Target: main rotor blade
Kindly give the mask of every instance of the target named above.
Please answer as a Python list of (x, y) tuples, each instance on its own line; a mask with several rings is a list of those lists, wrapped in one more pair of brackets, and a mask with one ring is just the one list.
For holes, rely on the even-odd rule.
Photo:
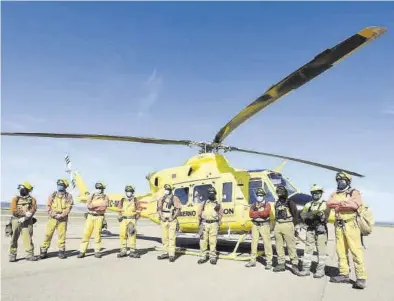
[(351, 175), (359, 177), (364, 177), (364, 175), (351, 171), (343, 169), (328, 165), (318, 163), (306, 160), (289, 157), (276, 154), (261, 152), (251, 150), (236, 148), (238, 147), (229, 147), (231, 151), (239, 151), (239, 152), (255, 154), (273, 157), (283, 159), (289, 160), (297, 162), (314, 166), (334, 171), (339, 172), (345, 172)]
[(86, 134), (71, 134), (49, 133), (24, 133), (18, 132), (14, 133), (8, 132), (2, 132), (1, 135), (4, 136), (24, 136), (37, 137), (60, 138), (65, 138), (86, 139), (109, 140), (125, 141), (130, 142), (148, 143), (155, 144), (162, 144), (185, 145), (189, 145), (193, 142), (189, 140), (181, 140), (159, 139), (143, 137), (121, 136), (106, 135)]
[(279, 82), (272, 86), (261, 96), (240, 112), (221, 129), (216, 135), (214, 139), (214, 143), (220, 143), (236, 128), (241, 124), (269, 105), (275, 102), (293, 90), (295, 90), (332, 67), (343, 59), (373, 40), (385, 33), (386, 29), (382, 27), (377, 27), (367, 27), (335, 46), (320, 53), (312, 60)]

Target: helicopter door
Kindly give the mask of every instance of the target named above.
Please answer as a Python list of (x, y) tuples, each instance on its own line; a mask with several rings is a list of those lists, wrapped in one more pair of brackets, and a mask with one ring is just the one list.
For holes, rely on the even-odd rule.
[(221, 200), (223, 211), (223, 222), (229, 222), (234, 220), (235, 215), (235, 211), (233, 199), (233, 182), (229, 181), (230, 182), (223, 182), (222, 185), (221, 196)]
[(193, 222), (196, 217), (196, 213), (191, 205), (191, 203), (189, 199), (189, 194), (190, 188), (187, 186), (181, 186), (183, 187), (176, 188), (174, 191), (174, 195), (176, 195), (179, 199), (182, 205), (182, 208), (178, 218), (179, 224), (180, 222), (180, 227), (182, 231), (188, 229)]

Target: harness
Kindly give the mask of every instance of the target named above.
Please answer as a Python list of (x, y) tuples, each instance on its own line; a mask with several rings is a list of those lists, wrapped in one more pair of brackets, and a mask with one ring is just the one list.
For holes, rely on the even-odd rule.
[[(259, 218), (254, 218), (251, 220), (253, 224), (255, 224), (257, 226), (261, 226), (270, 222), (270, 220), (269, 215), (267, 218), (257, 217)], [(255, 202), (252, 206), (253, 206), (253, 209), (258, 207), (257, 206)], [(266, 203), (264, 203), (263, 208), (264, 206), (264, 210), (266, 206)]]
[(291, 222), (293, 221), (293, 216), (291, 215), (290, 208), (285, 204), (277, 202), (275, 205), (275, 215), (276, 221), (280, 223)]
[[(136, 219), (136, 216), (123, 216), (122, 214), (121, 218), (124, 219)], [(137, 210), (137, 200), (134, 196), (133, 198), (133, 202), (136, 210)], [(127, 198), (122, 198), (121, 201), (122, 207), (123, 209), (124, 200)], [(129, 207), (131, 204), (131, 200), (128, 205)]]
[[(217, 223), (220, 221), (217, 219), (209, 220), (201, 218), (201, 223), (206, 223), (210, 224), (213, 223)], [(202, 215), (205, 209), (205, 208), (207, 201), (204, 201), (202, 209), (201, 214)], [(216, 201), (214, 202), (212, 203), (215, 203), (217, 206), (218, 202)]]
[[(56, 190), (54, 193), (53, 191), (51, 198), (52, 196), (52, 205), (54, 201), (55, 201), (57, 194)], [(62, 200), (63, 198), (67, 200), (69, 197), (69, 193), (65, 191), (64, 196), (62, 196)], [(56, 213), (62, 213), (62, 211), (56, 211)]]

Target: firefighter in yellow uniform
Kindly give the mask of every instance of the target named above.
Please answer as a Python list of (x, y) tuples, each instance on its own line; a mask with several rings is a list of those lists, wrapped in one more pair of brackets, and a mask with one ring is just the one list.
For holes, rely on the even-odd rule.
[(26, 255), (25, 259), (31, 261), (35, 261), (38, 259), (34, 255), (34, 245), (32, 240), (33, 232), (33, 225), (37, 220), (33, 217), (37, 209), (37, 203), (35, 198), (30, 195), (33, 188), (31, 184), (27, 182), (24, 182), (18, 186), (19, 195), (13, 197), (11, 201), (11, 226), (12, 230), (11, 237), (11, 244), (9, 250), (9, 262), (16, 262), (18, 240), (21, 235)]
[(298, 267), (298, 260), (295, 237), (295, 227), (298, 223), (298, 211), (295, 202), (288, 198), (288, 190), (282, 185), (277, 185), (276, 191), (278, 198), (275, 204), (275, 226), (274, 233), (275, 231), (276, 248), (278, 259), (278, 265), (272, 270), (275, 272), (280, 272), (285, 271), (285, 257), (284, 242), (286, 243), (288, 252), (292, 265), (292, 272), (295, 273), (299, 272)]
[(177, 228), (177, 218), (180, 212), (181, 208), (181, 203), (178, 197), (173, 194), (173, 189), (171, 185), (165, 184), (164, 186), (165, 192), (164, 196), (158, 200), (157, 207), (157, 211), (161, 222), (162, 232), (162, 241), (164, 252), (156, 258), (160, 260), (169, 258), (170, 263), (171, 262), (175, 261), (176, 234)]
[(314, 278), (322, 278), (325, 274), (325, 264), (327, 257), (327, 249), (328, 233), (327, 222), (330, 210), (327, 207), (326, 203), (322, 198), (324, 191), (323, 187), (313, 184), (310, 191), (313, 200), (306, 204), (301, 212), (301, 218), (307, 226), (306, 243), (304, 254), (304, 258), (302, 260), (302, 269), (298, 276), (309, 276), (315, 247), (317, 248), (318, 258), (318, 262)]
[(57, 182), (57, 191), (53, 192), (49, 197), (46, 205), (48, 210), (49, 218), (46, 231), (45, 238), (40, 250), (40, 258), (43, 259), (47, 257), (47, 251), (50, 246), (51, 242), (55, 229), (57, 229), (58, 239), (58, 247), (59, 251), (58, 256), (61, 260), (67, 258), (65, 254), (65, 247), (66, 235), (68, 220), (68, 216), (72, 208), (73, 202), (73, 198), (71, 194), (66, 191), (67, 187), (69, 186), (69, 182), (65, 179), (59, 179)]
[(118, 209), (120, 210), (118, 219), (120, 223), (120, 232), (119, 234), (121, 247), (120, 252), (117, 256), (119, 258), (127, 256), (127, 239), (129, 236), (130, 250), (129, 257), (134, 258), (140, 258), (140, 255), (136, 251), (136, 239), (137, 235), (136, 228), (136, 224), (139, 217), (140, 211), (139, 204), (137, 199), (134, 195), (135, 189), (132, 185), (127, 185), (125, 188), (126, 197), (121, 199), (118, 205)]
[(337, 187), (337, 191), (331, 195), (327, 202), (327, 206), (335, 211), (335, 222), (336, 248), (339, 264), (339, 275), (331, 278), (330, 281), (336, 283), (349, 283), (349, 271), (350, 273), (348, 258), (349, 249), (352, 255), (355, 267), (356, 281), (353, 287), (359, 289), (364, 289), (366, 285), (367, 274), (365, 269), (363, 251), (362, 247), (360, 230), (356, 221), (357, 211), (363, 203), (360, 192), (357, 190), (351, 187), (351, 176), (343, 171), (336, 174)]
[(253, 223), (252, 228), (251, 258), (250, 262), (249, 262), (244, 266), (249, 267), (256, 267), (256, 261), (258, 245), (260, 234), (263, 240), (264, 246), (264, 250), (266, 257), (266, 265), (265, 269), (269, 271), (272, 267), (272, 259), (273, 255), (272, 248), (270, 230), (270, 220), (271, 208), (270, 203), (264, 200), (266, 196), (266, 191), (262, 188), (258, 188), (256, 192), (257, 202), (253, 203), (250, 208), (249, 215)]
[(105, 184), (101, 182), (98, 182), (95, 184), (96, 192), (89, 196), (87, 201), (88, 215), (86, 220), (85, 227), (79, 253), (78, 258), (82, 258), (85, 257), (86, 250), (88, 249), (89, 241), (92, 234), (93, 233), (95, 244), (94, 246), (95, 252), (94, 256), (97, 258), (101, 258), (102, 256), (100, 252), (101, 250), (101, 233), (104, 216), (104, 214), (109, 204), (109, 200), (108, 196), (104, 192), (105, 188), (106, 188)]
[(206, 200), (201, 204), (199, 206), (197, 210), (197, 215), (199, 219), (200, 223), (200, 259), (198, 260), (198, 264), (204, 263), (208, 261), (208, 242), (210, 249), (209, 256), (211, 264), (217, 264), (216, 244), (217, 246), (217, 237), (223, 214), (222, 206), (217, 200), (216, 194), (217, 195), (216, 191), (214, 187), (208, 187), (208, 200)]

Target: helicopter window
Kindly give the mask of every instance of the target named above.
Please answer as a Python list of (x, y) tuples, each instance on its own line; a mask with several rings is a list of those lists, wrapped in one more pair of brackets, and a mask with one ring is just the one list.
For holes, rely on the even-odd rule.
[(200, 203), (208, 199), (208, 188), (213, 186), (210, 184), (206, 184), (204, 185), (199, 185), (194, 187), (193, 196), (193, 202), (196, 203)]
[(223, 183), (222, 190), (222, 202), (232, 202), (232, 182), (226, 182), (228, 183)]
[(260, 180), (249, 181), (249, 203), (252, 204), (256, 202), (257, 200), (256, 191), (257, 189), (262, 187), (262, 181)]
[(175, 189), (174, 194), (175, 195), (178, 197), (182, 205), (186, 205), (188, 201), (189, 187), (181, 187), (183, 188), (179, 188)]
[(272, 173), (268, 174), (268, 176), (271, 181), (272, 184), (276, 187), (279, 185), (284, 185), (287, 190), (289, 195), (290, 195), (296, 192), (296, 189), (292, 186), (288, 180), (284, 178), (281, 174), (277, 173)]

